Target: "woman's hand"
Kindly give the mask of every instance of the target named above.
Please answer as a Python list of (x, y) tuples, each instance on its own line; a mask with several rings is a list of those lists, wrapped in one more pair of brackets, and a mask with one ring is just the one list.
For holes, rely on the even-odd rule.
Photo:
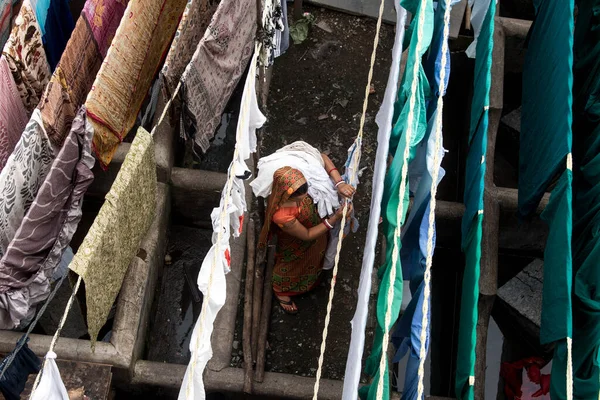
[[(334, 215), (330, 218), (330, 222), (333, 223), (331, 224), (336, 223), (342, 219), (343, 215), (344, 205), (343, 205), (337, 209)], [(346, 215), (349, 216), (353, 209), (353, 206), (351, 202), (349, 202), (346, 207), (347, 207)]]
[(356, 189), (350, 185), (346, 183), (342, 183), (337, 186), (337, 188), (338, 194), (345, 198), (349, 198), (348, 199), (352, 198), (356, 191)]

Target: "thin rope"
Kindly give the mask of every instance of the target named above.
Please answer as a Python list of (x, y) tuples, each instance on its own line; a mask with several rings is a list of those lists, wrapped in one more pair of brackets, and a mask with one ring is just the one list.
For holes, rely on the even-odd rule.
[[(219, 229), (210, 271), (206, 297), (203, 302), (201, 310), (198, 332), (195, 343), (194, 349), (190, 363), (190, 372), (186, 387), (186, 399), (190, 398), (191, 386), (194, 379), (197, 358), (196, 356), (200, 346), (201, 339), (203, 335), (208, 303), (211, 297), (214, 273), (217, 266), (217, 257), (221, 252), (221, 244), (223, 236), (223, 231), (224, 221), (228, 213), (228, 207), (231, 196), (231, 191), (235, 174), (234, 170), (235, 166), (234, 160), (238, 159), (240, 137), (244, 129), (238, 129), (236, 136), (236, 142), (232, 162), (228, 171), (228, 178), (226, 183), (225, 194), (219, 220)], [(246, 96), (246, 100), (242, 105), (239, 121), (245, 121), (249, 106), (250, 96)], [(256, 72), (256, 63), (254, 62), (249, 71), (249, 75)], [(255, 44), (255, 52), (259, 52), (261, 47), (260, 44)], [(252, 60), (257, 61), (253, 56)]]
[(451, 0), (445, 0), (444, 28), (442, 46), (442, 56), (440, 68), (440, 84), (438, 89), (437, 110), (434, 135), (435, 135), (433, 170), (430, 194), (430, 208), (428, 218), (428, 226), (426, 267), (424, 275), (424, 285), (420, 339), (418, 376), (417, 399), (423, 398), (424, 390), (424, 367), (426, 356), (426, 351), (425, 346), (429, 324), (429, 308), (431, 285), (431, 270), (432, 266), (434, 249), (433, 238), (434, 234), (436, 201), (438, 179), (441, 166), (440, 154), (442, 150), (442, 135), (443, 97), (446, 90), (446, 70), (448, 51), (448, 43), (450, 23), (451, 5)]
[(30, 325), (26, 333), (20, 339), (16, 348), (10, 355), (0, 374), (0, 381), (5, 373), (13, 362), (15, 358), (18, 353), (27, 342), (27, 339), (35, 327), (47, 308), (47, 307), (54, 297), (56, 293), (61, 286), (68, 273), (68, 270), (60, 279), (56, 284), (54, 288), (45, 302), (38, 312), (37, 316)]
[(159, 127), (165, 118), (172, 104), (172, 103), (178, 94), (182, 86), (182, 81), (180, 80), (176, 88), (171, 97), (165, 105), (161, 114), (156, 124), (152, 129), (150, 134), (153, 138), (157, 128)]
[[(409, 104), (409, 112), (407, 117), (406, 144), (403, 155), (403, 165), (401, 173), (401, 181), (399, 189), (399, 206), (397, 209), (397, 225), (394, 232), (394, 241), (392, 255), (392, 260), (387, 297), (387, 307), (384, 322), (384, 333), (382, 343), (382, 351), (379, 368), (379, 375), (376, 399), (383, 399), (384, 373), (387, 363), (387, 350), (389, 343), (389, 326), (391, 325), (392, 309), (395, 287), (394, 283), (396, 279), (396, 271), (399, 255), (399, 248), (398, 243), (400, 240), (402, 224), (402, 216), (404, 213), (404, 199), (406, 191), (406, 184), (408, 173), (408, 163), (410, 152), (410, 143), (412, 139), (413, 129), (412, 123), (414, 119), (417, 87), (418, 86), (420, 60), (418, 57), (413, 64), (413, 79), (411, 84), (411, 88)], [(417, 40), (415, 52), (420, 55), (421, 41), (423, 34), (423, 28), (425, 16), (423, 10), (425, 6), (426, 0), (421, 0), (419, 18), (417, 29)]]
[[(66, 306), (64, 314), (61, 318), (60, 322), (51, 342), (48, 352), (53, 352), (56, 344), (60, 336), (60, 334), (63, 328), (70, 310), (74, 302), (75, 297), (78, 290), (82, 281), (82, 277), (80, 274), (74, 287), (71, 295)], [(46, 363), (46, 359), (45, 357), (41, 367), (37, 375), (31, 392), (30, 399), (33, 395), (39, 384), (41, 376), (43, 372), (44, 367)]]
[[(340, 233), (339, 234), (332, 276), (331, 286), (329, 294), (325, 323), (322, 335), (322, 340), (318, 362), (318, 366), (314, 388), (313, 396), (313, 400), (317, 399), (318, 395), (326, 345), (333, 301), (340, 256), (346, 221), (348, 200), (344, 201)], [(351, 164), (356, 166), (353, 170), (356, 175), (358, 172), (358, 166), (360, 162), (360, 155), (361, 151), (360, 147), (362, 140), (368, 105), (371, 85), (378, 46), (384, 8), (384, 0), (381, 0), (375, 35), (373, 42), (373, 48), (371, 56), (370, 65), (363, 104), (363, 108), (358, 133), (355, 142), (359, 145), (353, 154)]]
[[(573, 376), (572, 350), (572, 338), (568, 337), (566, 338), (567, 350), (567, 361), (566, 382), (567, 386), (566, 390), (567, 400), (573, 400), (573, 383), (574, 385)], [(600, 394), (599, 397), (600, 399)]]

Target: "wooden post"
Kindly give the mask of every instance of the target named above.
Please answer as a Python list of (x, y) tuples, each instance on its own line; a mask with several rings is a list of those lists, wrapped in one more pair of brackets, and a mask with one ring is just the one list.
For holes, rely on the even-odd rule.
[(252, 394), (253, 389), (253, 367), (252, 338), (252, 322), (254, 274), (255, 266), (255, 248), (256, 244), (255, 237), (255, 224), (253, 219), (250, 219), (247, 226), (247, 252), (246, 275), (244, 301), (243, 330), (243, 345), (244, 367), (244, 393)]
[(257, 361), (258, 354), (257, 353), (260, 328), (261, 312), (263, 300), (263, 288), (264, 280), (265, 262), (260, 259), (265, 259), (264, 253), (267, 251), (264, 249), (258, 249), (258, 253), (256, 259), (256, 265), (254, 273), (255, 274), (254, 279), (252, 314), (252, 352), (254, 361)]
[(266, 350), (267, 338), (271, 313), (272, 293), (272, 285), (271, 281), (274, 267), (274, 256), (275, 246), (269, 244), (268, 248), (267, 259), (267, 265), (264, 282), (264, 287), (262, 309), (260, 317), (260, 325), (258, 346), (255, 379), (256, 382), (263, 382), (265, 371)]

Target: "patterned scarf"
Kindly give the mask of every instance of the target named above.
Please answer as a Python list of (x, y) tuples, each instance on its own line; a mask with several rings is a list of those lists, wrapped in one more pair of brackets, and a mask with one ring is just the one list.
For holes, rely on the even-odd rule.
[(105, 201), (72, 262), (69, 267), (82, 277), (85, 283), (86, 295), (88, 329), (93, 348), (100, 330), (105, 322), (121, 288), (124, 277), (130, 263), (137, 253), (142, 239), (146, 234), (154, 217), (156, 208), (156, 168), (154, 144), (151, 135), (142, 128), (139, 128), (130, 149), (108, 194)]
[(288, 167), (279, 168), (274, 174), (273, 179), (273, 185), (271, 193), (268, 199), (268, 203), (264, 222), (259, 239), (259, 248), (263, 248), (266, 246), (269, 239), (269, 233), (272, 222), (273, 215), (275, 214), (282, 204), (289, 200), (290, 196), (299, 188), (307, 182), (304, 176), (299, 170)]
[(39, 105), (48, 136), (51, 141), (55, 146), (60, 148), (70, 131), (71, 125), (78, 109), (85, 101), (86, 97), (90, 90), (123, 15), (127, 4), (127, 0), (87, 0), (69, 41)]
[(88, 115), (94, 128), (93, 146), (98, 159), (104, 168), (109, 164), (118, 146), (132, 128), (155, 75), (175, 31), (185, 6), (186, 0), (131, 0), (125, 12), (126, 16), (120, 24), (107, 57), (102, 65), (86, 101)]
[(29, 116), (38, 104), (50, 77), (50, 69), (43, 46), (42, 37), (36, 17), (29, 0), (24, 0), (18, 15), (15, 19), (14, 26), (3, 50), (3, 54), (6, 58), (24, 105), (27, 110)]
[(23, 104), (9, 67), (4, 56), (0, 56), (0, 99), (3, 99), (0, 103), (0, 171), (3, 169), (10, 155), (14, 149), (28, 121), (27, 112)]
[(221, 0), (219, 5), (207, 30), (196, 50), (181, 79), (183, 84), (184, 118), (186, 132), (205, 153), (208, 149), (216, 129), (220, 122), (224, 109), (247, 66), (254, 48), (254, 40), (256, 31), (257, 11), (256, 2), (251, 0)]

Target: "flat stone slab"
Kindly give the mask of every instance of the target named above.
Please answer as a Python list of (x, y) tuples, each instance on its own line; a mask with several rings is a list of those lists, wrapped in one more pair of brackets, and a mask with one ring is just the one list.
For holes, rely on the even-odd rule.
[(504, 302), (514, 313), (518, 317), (515, 321), (516, 324), (537, 328), (537, 334), (538, 336), (541, 323), (542, 294), (543, 288), (543, 260), (536, 259), (498, 290), (498, 298)]

